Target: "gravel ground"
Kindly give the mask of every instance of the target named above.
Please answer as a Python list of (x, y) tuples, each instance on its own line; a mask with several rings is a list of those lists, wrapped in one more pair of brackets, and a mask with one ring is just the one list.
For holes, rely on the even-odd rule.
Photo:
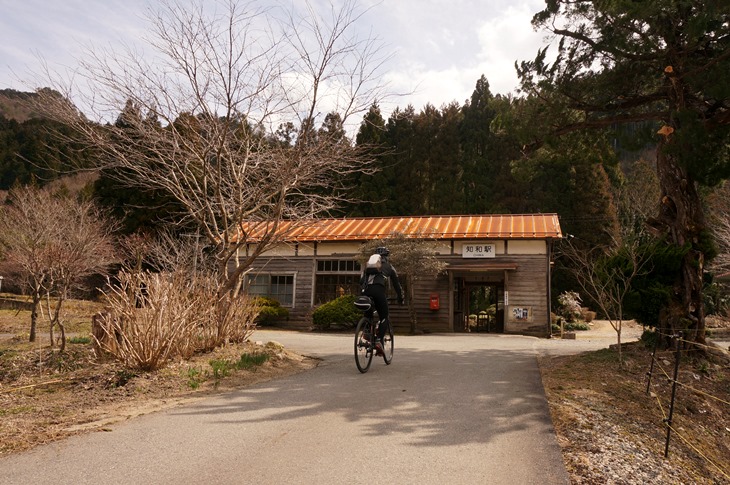
[[(624, 347), (624, 365), (619, 369), (616, 351), (608, 350), (569, 356), (544, 356), (540, 361), (544, 384), (558, 438), (572, 483), (583, 484), (730, 484), (730, 429), (728, 401), (730, 396), (730, 367), (726, 364), (710, 364), (687, 359), (680, 367), (679, 382), (691, 385), (691, 390), (682, 386), (678, 389), (668, 458), (664, 457), (667, 428), (663, 421), (669, 407), (671, 386), (666, 378), (658, 375), (652, 379), (651, 394), (646, 394), (646, 372), (651, 361), (651, 352), (639, 343), (630, 343)], [(577, 339), (596, 338), (601, 333), (616, 332), (604, 322), (597, 322), (590, 331), (578, 334)], [(673, 367), (673, 353), (659, 353), (657, 367), (671, 371)], [(641, 334), (641, 327), (629, 326), (623, 341), (636, 340)]]

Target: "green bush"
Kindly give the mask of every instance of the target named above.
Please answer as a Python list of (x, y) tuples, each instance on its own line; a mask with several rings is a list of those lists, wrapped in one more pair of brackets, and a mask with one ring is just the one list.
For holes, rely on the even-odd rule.
[(321, 330), (326, 330), (337, 324), (343, 325), (349, 327), (354, 327), (360, 318), (362, 314), (354, 305), (355, 295), (344, 295), (321, 305), (313, 312), (312, 317), (314, 326)]
[(289, 314), (289, 310), (281, 306), (281, 304), (275, 299), (268, 297), (255, 297), (254, 302), (259, 308), (259, 313), (257, 319), (257, 323), (261, 325), (271, 324), (282, 319), (288, 318)]
[(644, 330), (640, 338), (640, 340), (646, 348), (653, 348), (657, 344), (657, 340), (660, 338), (657, 333), (653, 330)]
[(585, 323), (577, 322), (569, 322), (564, 325), (564, 330), (567, 331), (574, 331), (579, 330), (583, 331), (585, 330), (589, 330), (589, 326)]
[(213, 359), (209, 361), (209, 363), (213, 370), (213, 375), (214, 379), (219, 380), (228, 376), (230, 373), (232, 365), (228, 360), (224, 359)]
[(206, 376), (204, 372), (197, 368), (191, 368), (187, 370), (188, 382), (188, 386), (194, 390), (199, 388), (201, 383), (206, 380)]

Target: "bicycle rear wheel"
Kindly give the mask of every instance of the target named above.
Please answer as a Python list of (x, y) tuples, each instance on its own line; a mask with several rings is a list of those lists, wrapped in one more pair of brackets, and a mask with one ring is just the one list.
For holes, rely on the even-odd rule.
[(392, 326), (388, 321), (388, 327), (384, 335), (383, 342), (383, 358), (386, 364), (390, 365), (392, 361), (394, 350), (394, 336)]
[(354, 347), (355, 359), (358, 370), (363, 373), (367, 372), (371, 364), (374, 352), (374, 336), (372, 333), (371, 323), (369, 319), (364, 316), (357, 325), (355, 335)]

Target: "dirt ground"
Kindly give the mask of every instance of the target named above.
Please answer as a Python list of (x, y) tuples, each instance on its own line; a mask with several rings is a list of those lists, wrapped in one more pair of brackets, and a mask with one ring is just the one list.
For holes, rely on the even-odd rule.
[[(63, 353), (49, 346), (48, 326), (39, 325), (37, 343), (28, 343), (29, 311), (0, 309), (0, 455), (25, 451), (35, 446), (83, 432), (103, 430), (110, 424), (218, 393), (298, 373), (315, 367), (319, 361), (293, 353), (274, 343), (248, 342), (219, 348), (215, 352), (195, 356), (188, 361), (172, 362), (160, 371), (147, 373), (131, 371), (113, 361), (99, 362), (88, 339), (90, 332), (90, 316), (97, 310), (96, 306), (78, 302), (70, 304), (67, 328), (68, 334), (76, 337), (69, 340)], [(235, 363), (244, 355), (267, 354), (268, 358), (263, 364), (247, 370), (238, 370), (230, 366), (220, 366), (222, 362)]]
[[(624, 365), (619, 365), (617, 351), (610, 349), (571, 356), (544, 357), (540, 361), (542, 377), (563, 458), (574, 484), (640, 484), (645, 483), (730, 484), (730, 367), (727, 363), (682, 357), (668, 458), (664, 457), (667, 429), (666, 422), (671, 394), (670, 376), (674, 369), (674, 353), (659, 350), (648, 395), (646, 389), (652, 349), (637, 342), (623, 346)], [(27, 344), (27, 311), (0, 310), (0, 455), (21, 452), (38, 445), (75, 434), (102, 430), (114, 423), (202, 397), (315, 368), (318, 361), (292, 353), (279, 346), (252, 342), (230, 346), (188, 361), (174, 362), (156, 373), (134, 373), (113, 362), (100, 363), (95, 360), (91, 345), (77, 338), (63, 353), (50, 349), (47, 338), (41, 331), (39, 343)], [(216, 371), (210, 362), (237, 361), (243, 353), (270, 355), (264, 364), (249, 370)], [(88, 308), (78, 307), (71, 312), (69, 330), (72, 335), (88, 335)]]
[[(614, 346), (608, 349), (569, 356), (546, 357), (540, 358), (540, 370), (557, 436), (573, 484), (730, 484), (730, 363), (725, 352), (713, 351), (725, 357), (711, 359), (681, 352), (668, 449), (667, 434), (676, 352), (659, 349), (652, 360), (652, 348), (639, 341), (623, 345), (623, 364), (619, 365), (618, 354)], [(714, 322), (720, 330), (728, 334), (728, 322)], [(652, 373), (650, 383), (648, 373), (651, 369)]]

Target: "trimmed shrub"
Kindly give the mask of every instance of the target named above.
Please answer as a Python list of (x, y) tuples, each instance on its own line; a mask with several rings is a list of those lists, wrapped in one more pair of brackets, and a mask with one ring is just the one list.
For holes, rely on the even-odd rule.
[(344, 295), (321, 305), (313, 311), (312, 318), (315, 328), (322, 330), (328, 330), (334, 325), (342, 325), (346, 327), (354, 327), (360, 318), (362, 314), (354, 305), (355, 295)]
[(589, 330), (589, 326), (585, 323), (577, 322), (569, 322), (564, 325), (564, 330), (567, 331), (578, 331), (576, 330), (584, 331)]
[(286, 308), (281, 306), (280, 302), (270, 297), (260, 297), (262, 296), (254, 298), (254, 304), (258, 307), (259, 311), (257, 319), (258, 324), (263, 325), (272, 324), (280, 320), (288, 318), (289, 314), (289, 310)]
[(592, 311), (585, 307), (581, 307), (581, 318), (587, 323), (591, 323), (596, 317), (596, 312)]

